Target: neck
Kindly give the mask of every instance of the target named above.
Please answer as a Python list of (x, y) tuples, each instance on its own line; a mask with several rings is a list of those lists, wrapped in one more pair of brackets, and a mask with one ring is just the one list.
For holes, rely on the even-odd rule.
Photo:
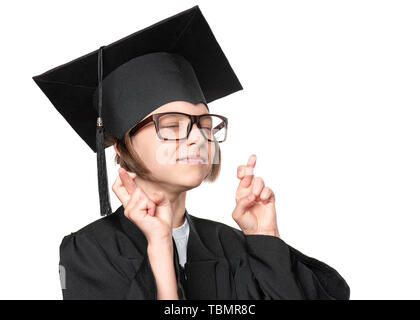
[(148, 196), (158, 191), (164, 193), (168, 200), (169, 200), (173, 215), (173, 228), (181, 226), (184, 223), (185, 209), (186, 191), (177, 191), (171, 190), (166, 186), (166, 187), (159, 183), (152, 181), (141, 179), (136, 176), (135, 181), (136, 185), (141, 187), (142, 189)]

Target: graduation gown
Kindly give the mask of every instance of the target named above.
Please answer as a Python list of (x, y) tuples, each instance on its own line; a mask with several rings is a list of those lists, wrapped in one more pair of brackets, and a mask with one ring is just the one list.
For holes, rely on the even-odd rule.
[[(186, 210), (185, 215), (190, 227), (187, 249), (187, 260), (183, 268), (179, 263), (177, 249), (174, 241), (174, 263), (178, 286), (179, 299), (327, 299), (350, 299), (350, 289), (346, 282), (335, 269), (322, 262), (307, 256), (285, 243), (282, 239), (273, 236), (261, 235), (245, 235), (242, 231), (219, 222), (201, 218), (190, 215)], [(147, 254), (147, 241), (141, 230), (124, 215), (124, 209), (122, 204), (114, 213), (93, 222), (79, 230), (64, 237), (60, 245), (60, 278), (62, 282), (63, 299), (126, 299), (130, 300), (157, 299), (156, 283)]]

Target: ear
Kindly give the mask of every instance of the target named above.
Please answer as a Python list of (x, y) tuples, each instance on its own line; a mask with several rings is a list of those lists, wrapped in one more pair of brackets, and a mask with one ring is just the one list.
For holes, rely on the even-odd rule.
[(114, 146), (113, 144), (115, 152), (120, 156), (120, 154), (118, 150), (117, 151), (116, 143), (114, 143)]

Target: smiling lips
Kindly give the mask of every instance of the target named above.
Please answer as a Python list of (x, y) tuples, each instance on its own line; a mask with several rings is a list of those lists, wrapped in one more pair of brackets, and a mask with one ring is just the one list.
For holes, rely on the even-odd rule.
[(194, 157), (188, 157), (180, 158), (176, 161), (178, 162), (185, 163), (200, 164), (204, 164), (205, 161), (206, 160), (201, 157), (196, 157), (192, 156)]

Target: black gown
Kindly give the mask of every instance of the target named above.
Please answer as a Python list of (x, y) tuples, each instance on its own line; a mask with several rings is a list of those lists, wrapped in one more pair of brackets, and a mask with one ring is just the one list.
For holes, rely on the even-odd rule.
[[(178, 254), (174, 241), (174, 262), (178, 286), (178, 294), (180, 299), (303, 299), (350, 299), (350, 287), (335, 269), (320, 261), (303, 254), (287, 244), (280, 238), (264, 235), (245, 235), (242, 231), (219, 222), (201, 218), (190, 215), (186, 210), (185, 214), (190, 226), (190, 230), (187, 247), (187, 258), (184, 268), (178, 263)], [(122, 205), (112, 214), (96, 220), (83, 228), (64, 237), (60, 246), (60, 278), (62, 286), (63, 299), (144, 300), (157, 298), (156, 282), (147, 255), (147, 241), (141, 230), (124, 215), (124, 209)]]

